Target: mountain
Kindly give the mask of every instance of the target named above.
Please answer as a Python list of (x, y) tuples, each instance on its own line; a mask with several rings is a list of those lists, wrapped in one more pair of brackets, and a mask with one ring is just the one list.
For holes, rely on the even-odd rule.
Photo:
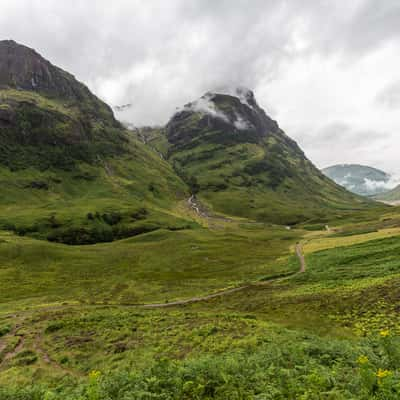
[(389, 190), (388, 186), (391, 176), (385, 172), (378, 169), (367, 166), (354, 164), (342, 164), (328, 167), (323, 169), (322, 172), (338, 184), (344, 187), (348, 190), (354, 193), (365, 196), (371, 196), (388, 191)]
[(400, 205), (400, 185), (399, 185), (394, 188), (384, 193), (379, 194), (375, 196), (374, 197), (375, 200), (381, 201), (394, 205)]
[(167, 163), (140, 142), (133, 139), (126, 129), (115, 119), (111, 108), (91, 93), (87, 87), (75, 79), (72, 75), (53, 65), (33, 50), (10, 40), (0, 41), (0, 182), (3, 190), (0, 199), (0, 227), (36, 237), (73, 244), (108, 241), (163, 227), (177, 228), (187, 223), (170, 214), (177, 200), (187, 196), (187, 187)]
[(230, 93), (208, 93), (196, 101), (188, 104), (171, 118), (166, 127), (136, 129), (130, 132), (116, 120), (111, 109), (71, 75), (46, 60), (34, 50), (9, 40), (0, 41), (0, 181), (2, 188), (0, 203), (0, 228), (37, 238), (70, 244), (86, 244), (119, 239), (162, 228), (174, 230), (196, 225), (186, 214), (177, 212), (179, 202), (189, 198), (190, 194), (196, 194), (203, 207), (219, 213), (282, 224), (294, 224), (307, 221), (317, 222), (347, 215), (356, 209), (367, 210), (374, 204), (345, 191), (321, 174), (305, 156), (301, 150), (258, 105), (252, 92), (242, 88)]
[(50, 63), (33, 50), (8, 40), (0, 42), (0, 96), (1, 101), (0, 114), (1, 139), (0, 150), (0, 163), (11, 168), (21, 168), (34, 165), (41, 168), (48, 166), (70, 167), (77, 161), (93, 162), (99, 157), (112, 154), (121, 154), (125, 152), (126, 137), (119, 122), (115, 119), (110, 108), (90, 92), (88, 88), (79, 82), (71, 75)]
[(295, 141), (291, 139), (281, 130), (276, 121), (272, 120), (257, 103), (252, 91), (244, 88), (237, 88), (233, 92), (207, 93), (199, 99), (187, 104), (172, 117), (164, 130), (146, 134), (151, 139), (150, 144), (158, 149), (168, 159), (178, 174), (191, 188), (201, 201), (217, 212), (264, 221), (270, 221), (281, 224), (294, 224), (306, 221), (321, 221), (334, 216), (341, 216), (355, 209), (365, 209), (373, 204), (341, 188), (320, 172), (306, 157)]

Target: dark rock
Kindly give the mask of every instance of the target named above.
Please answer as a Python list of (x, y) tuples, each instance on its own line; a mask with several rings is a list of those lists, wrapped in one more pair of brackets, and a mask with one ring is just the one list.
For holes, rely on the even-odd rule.
[(35, 189), (42, 190), (48, 190), (49, 188), (48, 184), (46, 182), (38, 181), (33, 181), (26, 185), (25, 188)]

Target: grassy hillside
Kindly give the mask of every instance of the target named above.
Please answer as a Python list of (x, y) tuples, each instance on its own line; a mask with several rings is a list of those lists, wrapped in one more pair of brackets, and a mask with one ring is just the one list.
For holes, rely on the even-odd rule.
[(0, 165), (0, 179), (3, 189), (0, 201), (0, 227), (21, 234), (71, 244), (81, 244), (113, 240), (153, 230), (159, 227), (175, 229), (190, 227), (191, 222), (183, 220), (173, 212), (177, 202), (188, 196), (186, 186), (174, 173), (169, 165), (138, 142), (132, 141), (126, 144), (126, 153), (120, 156), (101, 158), (94, 164), (79, 162), (70, 169), (50, 168), (43, 170), (32, 167), (14, 171)]

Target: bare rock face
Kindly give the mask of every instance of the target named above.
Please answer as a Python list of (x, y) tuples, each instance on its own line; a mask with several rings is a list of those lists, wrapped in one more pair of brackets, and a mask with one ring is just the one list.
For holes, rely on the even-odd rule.
[(0, 86), (5, 87), (42, 92), (56, 96), (69, 97), (79, 97), (79, 91), (74, 88), (73, 76), (54, 66), (38, 54), (34, 50), (10, 40), (0, 41)]

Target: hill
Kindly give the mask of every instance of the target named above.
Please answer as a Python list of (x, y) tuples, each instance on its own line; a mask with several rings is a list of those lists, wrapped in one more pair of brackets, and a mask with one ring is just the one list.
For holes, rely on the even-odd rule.
[(322, 169), (323, 173), (338, 184), (344, 187), (348, 190), (354, 193), (365, 196), (372, 196), (381, 193), (387, 192), (389, 188), (390, 175), (385, 172), (375, 168), (367, 166), (354, 164), (342, 164), (332, 166)]
[(391, 204), (398, 205), (400, 202), (400, 185), (387, 192), (374, 196), (374, 199), (379, 201), (383, 201)]
[(372, 203), (348, 192), (323, 175), (306, 157), (295, 141), (289, 138), (279, 127), (258, 105), (252, 92), (248, 89), (240, 88), (228, 94), (222, 93), (207, 93), (198, 100), (186, 105), (170, 119), (164, 131), (160, 131), (152, 137), (151, 144), (164, 154), (180, 177), (184, 180), (204, 203), (217, 212), (264, 221), (270, 221), (281, 224), (294, 224), (306, 221), (326, 221), (330, 218), (342, 216), (357, 209), (366, 209), (373, 207)]
[(71, 75), (50, 63), (33, 50), (12, 41), (0, 41), (0, 181), (2, 186), (0, 227), (23, 234), (71, 244), (88, 243), (111, 240), (153, 230), (162, 227), (179, 228), (189, 224), (171, 213), (178, 200), (186, 197), (187, 188), (166, 162), (139, 142), (133, 139), (115, 118), (110, 108)]

